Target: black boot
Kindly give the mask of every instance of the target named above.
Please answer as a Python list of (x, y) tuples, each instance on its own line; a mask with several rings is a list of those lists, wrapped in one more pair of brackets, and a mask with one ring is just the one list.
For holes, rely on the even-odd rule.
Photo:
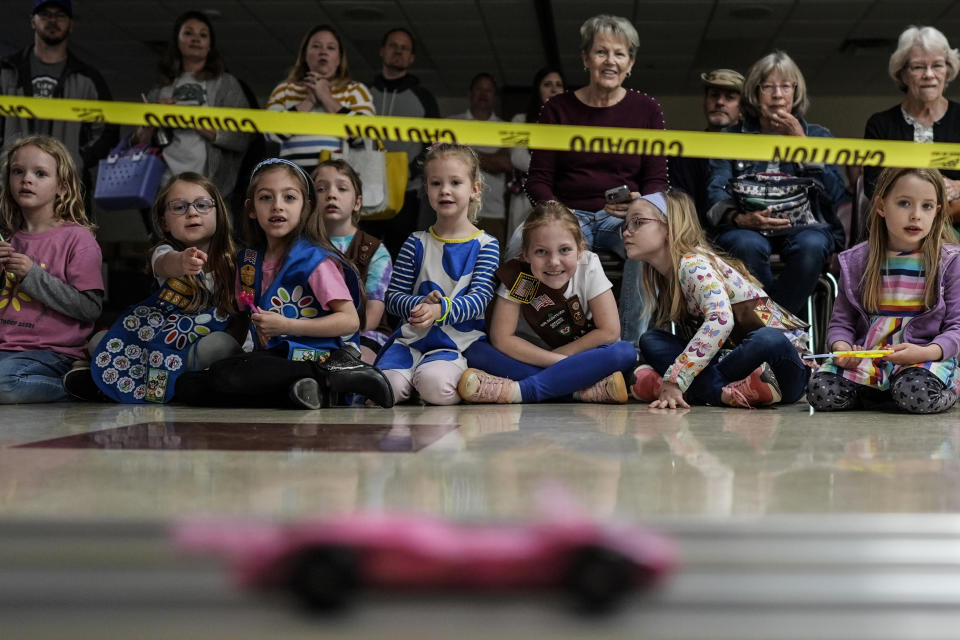
[(391, 408), (394, 403), (392, 387), (382, 372), (374, 367), (363, 362), (358, 356), (354, 355), (354, 350), (347, 346), (333, 351), (325, 361), (315, 364), (318, 371), (318, 377), (326, 380), (331, 392), (342, 394), (352, 393), (361, 395), (384, 408)]

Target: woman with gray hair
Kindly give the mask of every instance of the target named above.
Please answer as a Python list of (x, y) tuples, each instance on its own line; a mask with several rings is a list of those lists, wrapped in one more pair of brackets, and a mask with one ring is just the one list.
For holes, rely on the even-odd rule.
[[(889, 58), (888, 73), (905, 97), (899, 104), (887, 110), (872, 115), (866, 125), (864, 138), (914, 141), (922, 143), (941, 142), (960, 143), (960, 104), (947, 99), (943, 94), (949, 82), (956, 78), (960, 69), (960, 56), (956, 49), (951, 48), (945, 35), (935, 28), (927, 26), (910, 26), (900, 34), (897, 48)], [(951, 214), (954, 221), (960, 220), (960, 170), (941, 170), (951, 205)], [(871, 198), (881, 167), (864, 167), (864, 194)]]
[[(534, 150), (525, 190), (534, 204), (555, 199), (574, 210), (582, 229), (587, 248), (608, 250), (625, 257), (620, 229), (630, 201), (643, 195), (665, 190), (667, 186), (667, 166), (665, 157), (630, 154), (585, 143), (583, 151), (558, 151)], [(639, 43), (637, 31), (626, 18), (597, 14), (581, 26), (581, 59), (588, 77), (587, 86), (555, 95), (544, 104), (538, 122), (548, 124), (655, 129), (665, 129), (662, 109), (654, 99), (643, 93), (623, 87), (633, 68)], [(620, 310), (622, 338), (636, 344), (643, 330), (642, 305), (639, 288), (640, 264), (626, 261), (621, 285)], [(605, 192), (620, 189), (618, 197), (606, 198)], [(518, 252), (520, 242), (511, 242)]]
[[(797, 315), (803, 315), (806, 300), (815, 287), (824, 264), (830, 255), (844, 247), (845, 237), (843, 226), (836, 214), (837, 207), (849, 198), (840, 170), (834, 165), (793, 162), (778, 162), (712, 159), (708, 196), (711, 206), (706, 214), (716, 231), (716, 242), (723, 249), (743, 262), (775, 301)], [(804, 116), (809, 105), (804, 77), (795, 63), (784, 51), (774, 51), (756, 62), (750, 69), (744, 83), (741, 105), (744, 115), (742, 121), (727, 128), (727, 132), (808, 137), (833, 137), (827, 128), (804, 121)], [(802, 226), (767, 209), (751, 210), (731, 198), (727, 191), (732, 179), (747, 174), (776, 173), (808, 179), (815, 188), (808, 192), (811, 220)], [(780, 255), (784, 267), (779, 277), (774, 279), (769, 258), (775, 252)]]

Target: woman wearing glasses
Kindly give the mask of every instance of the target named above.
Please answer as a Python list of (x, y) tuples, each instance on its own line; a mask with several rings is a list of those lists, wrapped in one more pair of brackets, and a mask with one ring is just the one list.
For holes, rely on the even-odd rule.
[[(944, 97), (945, 88), (958, 74), (960, 59), (957, 49), (952, 49), (943, 33), (935, 28), (911, 26), (900, 34), (897, 48), (890, 57), (887, 71), (905, 97), (894, 107), (871, 116), (866, 125), (864, 138), (912, 141), (922, 143), (943, 142), (960, 143), (960, 104)], [(953, 222), (960, 220), (960, 171), (941, 169), (951, 206)], [(864, 167), (864, 195), (871, 199), (881, 167)]]
[[(716, 243), (725, 251), (743, 262), (773, 299), (792, 312), (800, 314), (829, 256), (845, 246), (844, 228), (836, 214), (838, 205), (849, 199), (841, 173), (835, 165), (782, 161), (778, 162), (712, 159), (708, 196), (711, 206), (706, 216), (715, 228)], [(830, 131), (819, 125), (809, 123), (802, 119), (809, 105), (804, 77), (793, 60), (783, 51), (775, 51), (756, 62), (750, 69), (744, 84), (741, 104), (744, 114), (741, 122), (728, 128), (727, 132), (804, 137), (832, 137)], [(732, 199), (728, 192), (731, 179), (748, 174), (775, 173), (808, 179), (812, 188), (807, 191), (811, 224), (798, 225), (766, 208), (752, 210)], [(779, 278), (774, 278), (770, 264), (771, 253), (778, 253), (784, 266)]]

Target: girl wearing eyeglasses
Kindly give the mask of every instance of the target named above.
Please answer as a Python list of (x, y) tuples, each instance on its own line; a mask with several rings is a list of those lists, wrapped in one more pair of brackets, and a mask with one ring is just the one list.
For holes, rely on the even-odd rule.
[(626, 403), (628, 395), (623, 371), (630, 372), (636, 365), (636, 350), (632, 343), (619, 340), (621, 329), (612, 287), (595, 254), (585, 249), (579, 222), (570, 209), (555, 200), (536, 205), (522, 226), (522, 258), (505, 262), (495, 273), (500, 285), (489, 316), (488, 338), (475, 342), (465, 352), (469, 366), (460, 379), (458, 390), (464, 401), (475, 403), (498, 403), (539, 402), (560, 398), (596, 403)]
[(127, 309), (107, 332), (99, 332), (91, 341), (92, 362), (90, 369), (74, 369), (65, 376), (64, 384), (71, 393), (82, 399), (92, 400), (109, 398), (122, 403), (167, 402), (173, 398), (175, 380), (185, 371), (202, 370), (219, 360), (239, 352), (248, 323), (237, 312), (234, 300), (235, 266), (235, 249), (231, 236), (230, 215), (220, 192), (208, 178), (192, 171), (173, 176), (160, 189), (152, 211), (153, 232), (163, 240), (152, 251), (150, 265), (159, 287), (153, 295)]
[[(642, 261), (642, 282), (646, 315), (656, 327), (673, 323), (693, 329), (689, 340), (662, 329), (651, 329), (640, 337), (640, 351), (646, 363), (635, 371), (631, 394), (654, 408), (687, 408), (693, 403), (751, 408), (763, 405), (795, 402), (804, 394), (809, 372), (798, 353), (806, 350), (805, 324), (771, 300), (740, 261), (719, 253), (707, 243), (691, 198), (678, 190), (663, 195), (655, 193), (632, 202), (623, 227), (624, 248), (629, 259)], [(733, 349), (721, 356), (723, 346)]]

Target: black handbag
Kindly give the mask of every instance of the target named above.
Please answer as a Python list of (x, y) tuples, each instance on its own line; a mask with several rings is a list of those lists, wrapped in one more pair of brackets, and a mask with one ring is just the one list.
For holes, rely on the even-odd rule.
[(725, 188), (740, 210), (745, 212), (769, 210), (768, 217), (790, 220), (791, 225), (788, 229), (760, 232), (766, 235), (774, 235), (794, 232), (799, 228), (807, 228), (817, 225), (822, 225), (815, 215), (812, 203), (817, 196), (819, 186), (813, 178), (795, 176), (779, 173), (750, 173), (731, 178)]

